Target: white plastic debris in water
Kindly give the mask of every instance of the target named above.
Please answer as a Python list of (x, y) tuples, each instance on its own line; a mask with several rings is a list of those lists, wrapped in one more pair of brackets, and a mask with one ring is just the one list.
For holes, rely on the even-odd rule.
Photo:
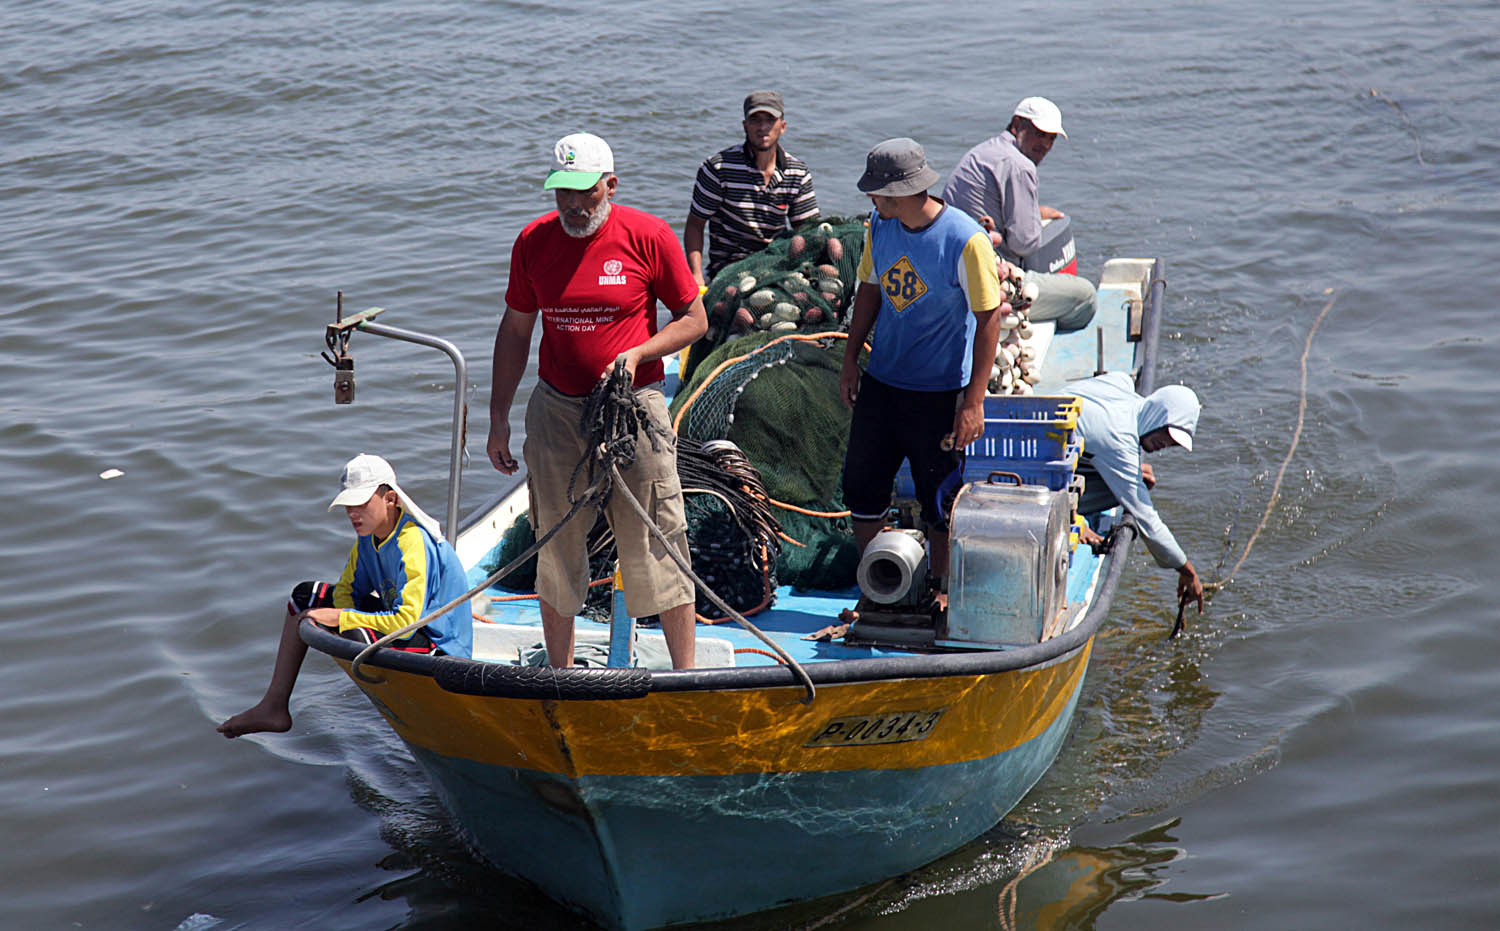
[(108, 480), (123, 476), (125, 473), (121, 470), (115, 468), (111, 468), (99, 473), (99, 478), (103, 480)]
[(206, 913), (194, 913), (180, 923), (174, 931), (205, 931), (221, 923), (224, 920)]

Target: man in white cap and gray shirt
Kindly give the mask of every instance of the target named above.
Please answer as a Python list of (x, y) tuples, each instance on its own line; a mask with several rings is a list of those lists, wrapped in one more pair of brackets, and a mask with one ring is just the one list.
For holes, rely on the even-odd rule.
[[(1058, 137), (1066, 138), (1059, 108), (1045, 97), (1028, 97), (1018, 103), (1006, 131), (973, 147), (958, 162), (943, 191), (943, 200), (984, 224), (999, 255), (1018, 266), (1041, 245), (1042, 220), (1061, 218), (1063, 213), (1039, 203), (1037, 168)], [(1029, 311), (1032, 321), (1054, 321), (1059, 331), (1080, 330), (1092, 320), (1096, 305), (1096, 288), (1081, 276), (1026, 270), (1025, 280), (1037, 283), (1039, 293)]]
[[(465, 571), (452, 546), (443, 538), (438, 522), (423, 512), (397, 484), (394, 470), (384, 458), (363, 453), (348, 461), (341, 476), (341, 489), (327, 509), (343, 506), (357, 537), (338, 583), (310, 581), (296, 585), (288, 602), (271, 683), (260, 703), (224, 721), (217, 730), (229, 738), (257, 732), (286, 732), (291, 726), (289, 700), (307, 650), (297, 630), (304, 617), (349, 639), (368, 644), (417, 621), (428, 612), (461, 597), (469, 588)], [(391, 642), (391, 649), (424, 654), (471, 655), (473, 617), (467, 599), (419, 629)]]
[[(1121, 504), (1134, 519), (1144, 542), (1158, 565), (1178, 572), (1177, 598), (1197, 602), (1199, 613), (1203, 610), (1203, 587), (1196, 570), (1153, 505), (1149, 492), (1156, 484), (1153, 468), (1142, 462), (1142, 453), (1154, 453), (1177, 445), (1191, 452), (1202, 405), (1193, 390), (1181, 385), (1167, 385), (1142, 398), (1136, 391), (1133, 377), (1125, 372), (1113, 372), (1066, 384), (1065, 393), (1079, 397), (1082, 406), (1076, 428), (1084, 441), (1079, 471), (1086, 483), (1077, 508), (1080, 515), (1089, 516)], [(1098, 536), (1091, 531), (1081, 536), (1086, 543), (1100, 542)]]
[[(577, 465), (589, 451), (580, 428), (583, 407), (595, 385), (621, 362), (632, 377), (635, 394), (657, 427), (672, 435), (663, 392), (664, 357), (680, 351), (707, 332), (706, 316), (697, 285), (674, 233), (665, 222), (643, 211), (611, 202), (619, 186), (611, 147), (595, 134), (575, 133), (558, 140), (543, 188), (553, 192), (557, 209), (527, 224), (513, 245), (503, 316), (495, 340), (487, 456), (502, 474), (516, 473), (508, 414), (530, 356), (531, 336), (539, 317), (542, 325), (537, 382), (526, 407), (524, 448), (532, 525), (540, 539), (570, 511), (569, 487)], [(658, 615), (675, 669), (694, 666), (696, 613), (694, 586), (619, 493), (612, 495), (605, 510), (616, 541), (627, 612), (634, 618)], [(562, 667), (573, 665), (575, 616), (585, 602), (589, 582), (586, 540), (592, 521), (577, 518), (566, 524), (538, 554), (537, 588), (549, 664)], [(626, 485), (686, 561), (688, 554), (685, 516), (673, 445), (638, 436), (636, 461), (622, 473)], [(670, 320), (657, 328), (658, 300), (670, 311)]]
[[(843, 483), (844, 500), (851, 512), (855, 541), (861, 553), (884, 526), (895, 476), (903, 460), (909, 461), (930, 550), (929, 568), (940, 593), (948, 565), (948, 512), (963, 478), (964, 449), (983, 433), (983, 401), (998, 341), (1001, 300), (997, 259), (987, 235), (976, 221), (927, 193), (940, 177), (928, 164), (922, 147), (910, 138), (896, 138), (880, 143), (867, 155), (866, 170), (856, 185), (874, 204), (857, 273), (858, 283), (840, 379), (841, 398), (853, 410)], [(859, 355), (868, 338), (871, 348), (865, 372), (859, 371)]]

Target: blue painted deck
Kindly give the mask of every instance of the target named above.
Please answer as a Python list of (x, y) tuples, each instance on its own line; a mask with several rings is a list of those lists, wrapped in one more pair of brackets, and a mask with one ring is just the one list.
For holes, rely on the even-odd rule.
[[(799, 663), (891, 656), (911, 655), (910, 651), (891, 648), (853, 647), (837, 642), (821, 642), (802, 639), (806, 635), (838, 622), (839, 613), (846, 608), (854, 608), (860, 596), (856, 586), (837, 592), (798, 592), (787, 586), (780, 586), (773, 606), (748, 618), (754, 625), (765, 633)], [(1074, 553), (1068, 576), (1067, 596), (1070, 603), (1086, 600), (1097, 575), (1100, 559), (1089, 547), (1080, 546)], [(541, 640), (540, 614), (535, 601), (492, 602), (489, 617), (494, 623), (537, 627), (537, 642)], [(721, 638), (729, 641), (735, 650), (767, 650), (761, 641), (732, 621), (713, 625), (699, 625), (698, 638)], [(774, 665), (777, 660), (762, 653), (735, 653), (735, 666)], [(593, 621), (581, 618), (578, 622), (580, 631), (592, 628), (602, 632), (609, 629), (608, 621)], [(516, 594), (492, 587), (489, 592), (496, 597), (508, 597)]]

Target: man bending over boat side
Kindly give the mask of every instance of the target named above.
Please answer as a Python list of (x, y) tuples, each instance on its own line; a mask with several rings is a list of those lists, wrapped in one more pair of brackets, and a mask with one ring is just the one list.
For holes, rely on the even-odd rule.
[[(707, 158), (698, 169), (682, 243), (694, 278), (703, 285), (725, 266), (765, 247), (779, 234), (820, 214), (808, 165), (785, 151), (779, 142), (786, 129), (783, 99), (777, 91), (759, 90), (748, 94), (743, 103), (745, 140)], [(706, 267), (703, 260), (705, 224), (711, 236)]]
[[(1178, 571), (1177, 599), (1196, 601), (1201, 614), (1203, 609), (1203, 587), (1197, 572), (1152, 504), (1149, 491), (1156, 484), (1153, 469), (1141, 461), (1141, 452), (1153, 453), (1175, 445), (1190, 451), (1202, 407), (1194, 391), (1182, 385), (1163, 386), (1144, 398), (1137, 393), (1130, 373), (1112, 372), (1066, 385), (1066, 393), (1078, 396), (1083, 404), (1076, 428), (1084, 440), (1079, 472), (1085, 479), (1085, 489), (1078, 506), (1079, 515), (1089, 516), (1121, 504), (1134, 518), (1141, 536), (1158, 565)], [(1091, 530), (1081, 536), (1084, 543), (1102, 542)]]
[[(642, 211), (610, 203), (618, 185), (611, 148), (597, 136), (581, 132), (559, 140), (544, 188), (553, 191), (557, 208), (533, 221), (519, 234), (513, 247), (505, 310), (495, 340), (487, 454), (495, 469), (510, 475), (519, 469), (510, 449), (509, 411), (530, 354), (531, 335), (538, 316), (542, 319), (538, 380), (527, 406), (525, 448), (531, 521), (540, 539), (570, 511), (569, 488), (577, 464), (590, 452), (580, 429), (583, 406), (594, 386), (621, 361), (633, 378), (634, 391), (656, 425), (672, 435), (663, 392), (663, 358), (691, 344), (707, 331), (706, 317), (699, 290), (676, 239), (666, 222)], [(694, 586), (619, 493), (612, 494), (605, 511), (616, 541), (628, 613), (637, 618), (658, 615), (675, 669), (693, 667), (696, 631)], [(537, 585), (549, 664), (572, 666), (574, 651), (574, 617), (584, 604), (588, 585), (587, 535), (593, 520), (587, 516), (571, 521), (538, 553)], [(689, 558), (683, 500), (676, 467), (675, 444), (663, 442), (660, 451), (646, 436), (638, 436), (635, 463), (621, 472), (626, 485), (685, 561)], [(657, 331), (657, 299), (670, 309), (673, 318)]]
[[(270, 685), (260, 703), (224, 721), (217, 730), (229, 739), (254, 732), (286, 732), (292, 724), (288, 703), (307, 650), (297, 631), (304, 617), (349, 639), (368, 644), (421, 618), (428, 612), (463, 595), (469, 589), (465, 571), (454, 549), (442, 536), (438, 523), (414, 504), (397, 483), (392, 467), (381, 457), (363, 453), (347, 462), (341, 478), (341, 490), (327, 509), (344, 506), (357, 537), (338, 583), (304, 582), (295, 587), (289, 599)], [(469, 603), (465, 601), (391, 646), (396, 649), (417, 653), (471, 656), (473, 619)]]
[[(1062, 212), (1039, 203), (1037, 169), (1058, 136), (1065, 138), (1059, 108), (1045, 97), (1029, 97), (1018, 103), (1005, 132), (973, 147), (959, 161), (942, 192), (945, 202), (973, 217), (988, 229), (991, 241), (1002, 258), (1018, 264), (1040, 247), (1043, 220), (1062, 218)], [(1076, 275), (1027, 270), (1023, 279), (1038, 286), (1038, 294), (1028, 311), (1032, 322), (1054, 320), (1059, 331), (1082, 330), (1095, 315), (1097, 291), (1089, 281)]]
[[(884, 526), (894, 480), (903, 459), (909, 461), (930, 550), (929, 569), (941, 593), (948, 566), (948, 512), (963, 479), (964, 449), (983, 434), (983, 401), (997, 346), (1001, 302), (996, 257), (988, 237), (976, 221), (927, 193), (940, 176), (928, 166), (922, 147), (912, 139), (900, 138), (884, 141), (868, 154), (866, 171), (856, 184), (875, 204), (857, 273), (858, 282), (840, 379), (841, 399), (854, 410), (843, 476), (844, 499), (851, 512), (856, 543), (861, 554)], [(868, 336), (871, 346), (867, 369), (861, 377), (857, 359)]]

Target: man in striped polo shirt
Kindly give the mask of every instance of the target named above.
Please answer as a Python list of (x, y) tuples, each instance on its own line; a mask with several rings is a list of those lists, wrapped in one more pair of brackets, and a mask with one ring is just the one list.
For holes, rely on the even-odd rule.
[[(690, 269), (701, 287), (723, 267), (765, 247), (778, 234), (819, 214), (810, 172), (804, 162), (786, 152), (778, 143), (786, 128), (783, 99), (777, 91), (761, 90), (750, 93), (743, 102), (745, 141), (725, 149), (706, 159), (699, 169), (682, 238)], [(703, 259), (705, 224), (710, 234), (709, 254), (706, 268)]]

